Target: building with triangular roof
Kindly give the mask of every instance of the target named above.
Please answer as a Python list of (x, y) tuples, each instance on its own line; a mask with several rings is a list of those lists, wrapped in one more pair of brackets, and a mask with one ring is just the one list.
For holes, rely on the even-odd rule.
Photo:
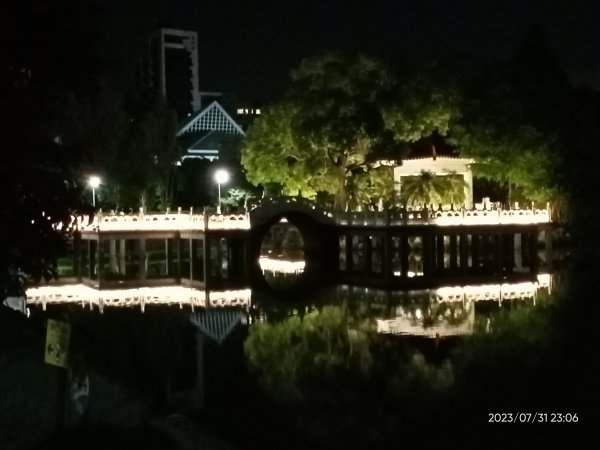
[(228, 161), (239, 161), (239, 146), (245, 133), (241, 126), (237, 123), (219, 102), (215, 100), (206, 107), (189, 118), (178, 127), (177, 136), (182, 152), (181, 162), (187, 159), (200, 159)]

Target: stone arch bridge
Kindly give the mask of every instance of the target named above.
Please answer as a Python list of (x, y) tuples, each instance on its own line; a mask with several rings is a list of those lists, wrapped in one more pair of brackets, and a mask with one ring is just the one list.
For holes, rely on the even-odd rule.
[[(96, 288), (176, 284), (218, 288), (225, 285), (258, 286), (266, 284), (259, 262), (261, 245), (268, 230), (283, 218), (298, 228), (303, 238), (305, 265), (302, 286), (310, 285), (310, 279), (322, 282), (375, 282), (380, 284), (406, 286), (418, 279), (437, 277), (461, 277), (486, 273), (535, 272), (540, 262), (547, 261), (552, 239), (545, 239), (545, 255), (539, 256), (541, 236), (545, 237), (551, 226), (548, 209), (504, 210), (496, 209), (460, 211), (404, 210), (393, 211), (337, 212), (328, 211), (307, 200), (293, 197), (266, 198), (243, 214), (212, 214), (206, 210), (200, 213), (194, 211), (125, 215), (99, 213), (90, 221), (85, 218), (74, 218), (70, 226), (77, 230), (78, 241), (72, 271), (78, 280)], [(419, 260), (419, 270), (412, 269), (410, 259), (416, 254)]]

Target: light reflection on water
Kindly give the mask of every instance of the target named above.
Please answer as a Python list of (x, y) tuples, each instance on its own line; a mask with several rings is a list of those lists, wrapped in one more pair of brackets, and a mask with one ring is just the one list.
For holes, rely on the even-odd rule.
[(299, 309), (315, 310), (327, 305), (339, 305), (345, 301), (366, 313), (371, 322), (371, 329), (377, 333), (437, 337), (465, 335), (473, 332), (477, 311), (476, 304), (504, 306), (517, 302), (535, 305), (539, 292), (552, 293), (552, 274), (540, 274), (528, 281), (445, 286), (428, 289), (404, 290), (389, 290), (347, 285), (341, 285), (317, 291), (303, 302), (286, 302), (284, 293), (274, 299), (269, 295), (249, 289), (221, 290), (210, 291), (180, 286), (157, 287), (111, 290), (98, 290), (82, 284), (58, 286), (45, 286), (28, 289), (26, 304), (28, 308), (36, 308), (44, 310), (53, 305), (75, 305), (102, 313), (108, 308), (138, 308), (142, 313), (151, 307), (168, 306), (191, 312), (216, 309), (235, 309), (242, 313), (247, 324), (256, 321), (270, 321), (276, 311), (276, 317), (296, 315)]

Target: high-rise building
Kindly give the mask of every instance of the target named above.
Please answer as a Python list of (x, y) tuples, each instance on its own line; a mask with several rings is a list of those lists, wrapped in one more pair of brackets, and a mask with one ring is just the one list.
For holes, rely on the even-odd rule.
[(180, 121), (201, 108), (201, 95), (199, 87), (199, 69), (197, 45), (197, 33), (193, 31), (188, 31), (166, 28), (161, 28), (150, 34), (146, 57), (141, 69), (140, 84), (146, 87), (152, 87), (160, 91), (165, 97), (168, 103), (176, 112)]

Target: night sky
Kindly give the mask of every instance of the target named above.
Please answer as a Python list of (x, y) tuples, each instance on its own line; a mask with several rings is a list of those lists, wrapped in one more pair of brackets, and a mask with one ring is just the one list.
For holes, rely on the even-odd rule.
[(430, 62), (458, 53), (494, 60), (508, 58), (532, 23), (540, 25), (545, 29), (563, 67), (579, 82), (586, 79), (600, 89), (600, 1), (590, 0), (303, 0), (88, 0), (105, 13), (99, 24), (105, 35), (105, 43), (126, 58), (131, 58), (139, 46), (144, 32), (156, 24), (198, 31), (199, 40), (200, 89), (234, 92), (243, 101), (261, 100), (267, 102), (278, 98), (286, 87), (290, 70), (297, 66), (302, 58), (327, 49), (355, 50), (389, 59), (402, 55), (418, 62)]

